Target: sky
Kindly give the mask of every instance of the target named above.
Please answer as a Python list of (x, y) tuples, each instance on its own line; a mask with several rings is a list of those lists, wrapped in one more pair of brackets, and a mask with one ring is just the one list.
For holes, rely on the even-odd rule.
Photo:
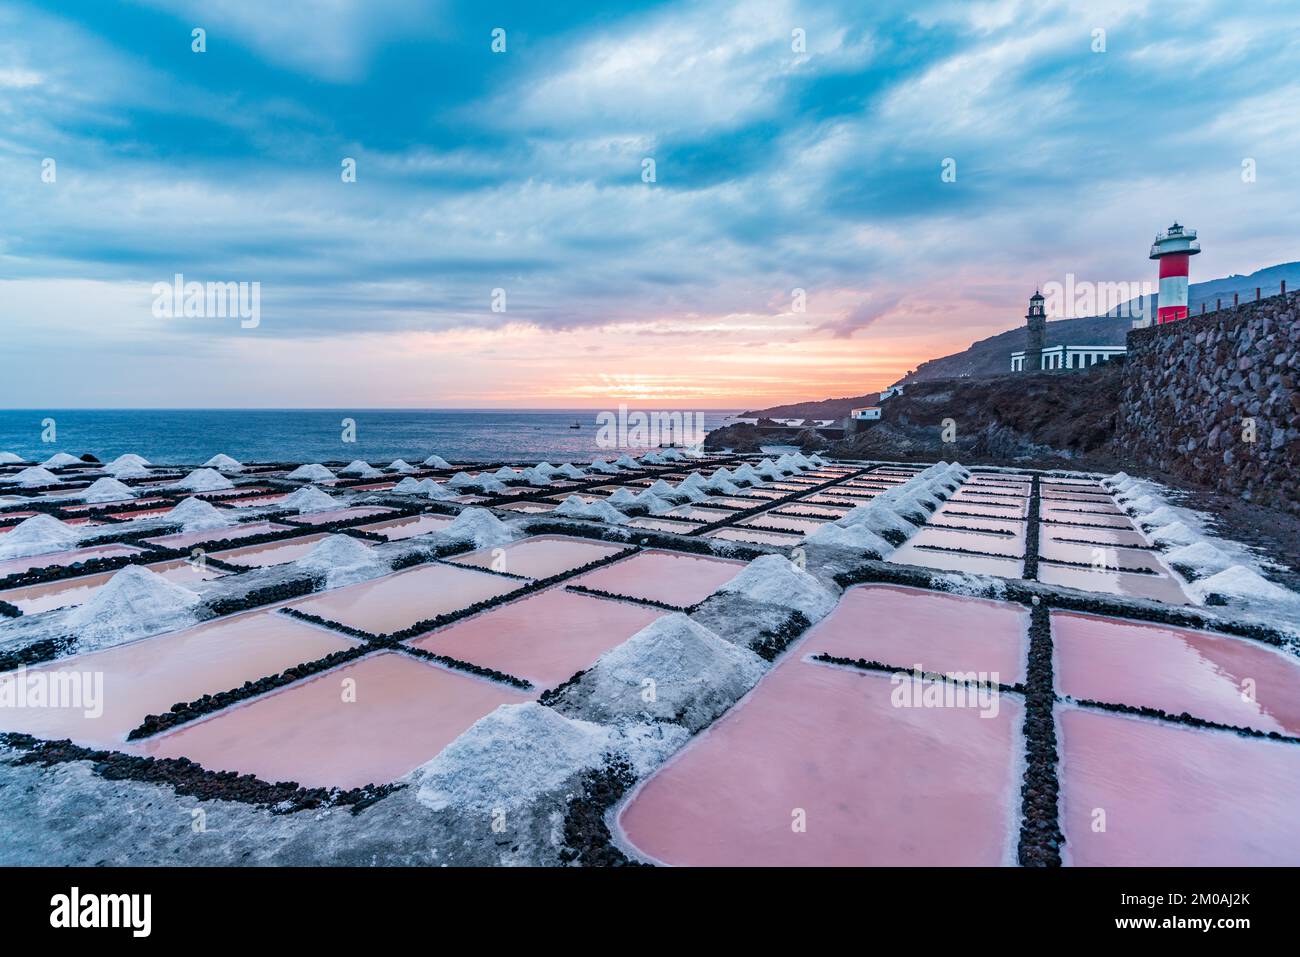
[[(1154, 282), (1151, 238), (1175, 219), (1199, 229), (1204, 252), (1192, 262), (1192, 282), (1299, 259), (1300, 5), (1293, 2), (935, 2), (419, 3), (408, 0), (97, 0), (36, 4), (0, 1), (0, 408), (139, 407), (740, 408), (877, 391), (917, 365), (1022, 322), (1027, 297), (1044, 282)], [(247, 283), (257, 317), (167, 314), (175, 275), (187, 283)]]

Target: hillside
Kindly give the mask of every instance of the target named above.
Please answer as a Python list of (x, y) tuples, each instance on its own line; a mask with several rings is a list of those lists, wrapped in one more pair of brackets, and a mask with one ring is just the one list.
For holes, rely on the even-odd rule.
[(879, 397), (879, 392), (855, 397), (847, 397), (788, 404), (757, 411), (747, 411), (740, 414), (741, 418), (796, 418), (837, 420), (849, 415), (850, 409), (877, 404)]

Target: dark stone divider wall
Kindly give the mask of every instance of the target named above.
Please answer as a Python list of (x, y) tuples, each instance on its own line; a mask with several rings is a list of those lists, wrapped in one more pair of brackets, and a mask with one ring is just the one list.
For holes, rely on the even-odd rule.
[(1114, 446), (1125, 459), (1246, 500), (1300, 514), (1300, 292), (1293, 292), (1179, 321), (1130, 332)]

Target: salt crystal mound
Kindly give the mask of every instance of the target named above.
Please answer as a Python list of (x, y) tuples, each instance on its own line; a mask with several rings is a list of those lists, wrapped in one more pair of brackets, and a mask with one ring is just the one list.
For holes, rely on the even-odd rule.
[(682, 450), (674, 448), (669, 448), (665, 449), (661, 449), (659, 453), (662, 457), (670, 461), (679, 461), (685, 458), (685, 454)]
[(143, 467), (149, 466), (151, 463), (142, 456), (132, 453), (126, 453), (119, 456), (105, 466), (105, 469), (115, 469), (128, 466)]
[(364, 478), (371, 478), (383, 475), (380, 471), (370, 466), (367, 462), (360, 460), (355, 460), (340, 470), (338, 474)]
[(629, 519), (605, 500), (584, 501), (579, 495), (571, 495), (551, 513), (563, 517), (593, 520), (613, 524), (625, 524)]
[(902, 541), (914, 534), (918, 526), (899, 515), (890, 507), (888, 502), (874, 499), (870, 502), (857, 506), (830, 524), (844, 528), (862, 526), (883, 537), (887, 535)]
[(530, 467), (519, 473), (519, 477), (532, 485), (540, 487), (551, 484), (552, 480), (550, 472), (536, 467)]
[(87, 503), (100, 503), (127, 500), (135, 498), (136, 494), (132, 489), (114, 478), (99, 478), (84, 490), (71, 496)]
[(606, 652), (579, 680), (564, 690), (564, 710), (579, 717), (607, 723), (626, 719), (664, 721), (679, 724), (693, 733), (707, 726), (759, 681), (767, 667), (755, 653), (723, 639), (681, 613), (669, 613), (657, 619), (622, 644)]
[(407, 473), (419, 471), (413, 466), (399, 458), (388, 465), (385, 470), (394, 472)]
[(217, 454), (208, 460), (204, 465), (224, 473), (237, 473), (244, 471), (244, 465), (235, 459), (225, 454)]
[(422, 464), (425, 466), (442, 470), (449, 470), (453, 467), (447, 461), (438, 455), (434, 454), (425, 459)]
[(307, 554), (292, 562), (295, 568), (325, 578), (326, 588), (333, 588), (379, 577), (391, 570), (391, 564), (358, 539), (344, 534), (333, 534), (317, 543)]
[(80, 541), (80, 531), (49, 515), (38, 514), (28, 518), (0, 537), (0, 561), (61, 551), (75, 546)]
[(233, 483), (215, 470), (210, 468), (200, 468), (192, 471), (185, 477), (169, 486), (171, 488), (198, 492), (224, 490), (235, 488)]
[(187, 497), (168, 512), (165, 517), (165, 521), (179, 523), (186, 532), (228, 527), (234, 523), (233, 519), (208, 502), (194, 497)]
[(286, 479), (303, 480), (313, 482), (334, 480), (336, 476), (327, 468), (320, 464), (313, 463), (299, 466), (286, 475)]
[(762, 484), (763, 480), (762, 478), (749, 463), (744, 463), (731, 473), (731, 481), (735, 484), (739, 485), (743, 484), (754, 485)]
[(600, 457), (591, 462), (587, 469), (601, 474), (616, 474), (619, 470), (617, 466), (608, 462)]
[(313, 485), (309, 485), (300, 488), (286, 496), (281, 502), (277, 503), (279, 507), (296, 510), (300, 514), (328, 511), (340, 507), (341, 503), (337, 500)]
[(770, 481), (779, 481), (785, 476), (770, 458), (764, 458), (753, 470), (760, 478)]
[(78, 638), (77, 651), (91, 651), (139, 638), (174, 630), (196, 623), (201, 599), (197, 593), (169, 581), (144, 567), (132, 565), (119, 571), (101, 587), (87, 603), (73, 610), (65, 621), (69, 632)]
[(67, 453), (60, 452), (50, 457), (41, 464), (43, 467), (48, 469), (83, 464), (80, 459)]
[(41, 466), (30, 466), (10, 476), (4, 477), (6, 481), (14, 482), (19, 486), (25, 488), (34, 488), (60, 484), (64, 481)]
[(621, 487), (611, 494), (605, 501), (610, 504), (621, 509), (638, 508), (646, 508), (650, 514), (655, 515), (665, 514), (675, 508), (674, 504), (659, 497), (649, 490), (637, 493), (626, 487)]
[(149, 478), (152, 474), (148, 468), (130, 463), (117, 464), (111, 463), (102, 469), (117, 479), (132, 479)]
[(433, 533), (450, 540), (471, 542), (476, 548), (490, 547), (507, 543), (515, 539), (519, 533), (509, 525), (503, 522), (485, 508), (465, 508), (446, 528)]
[(659, 452), (650, 452), (641, 456), (640, 462), (644, 464), (657, 465), (663, 465), (668, 463), (668, 459)]
[(16, 454), (8, 451), (0, 452), (0, 465), (13, 464), (21, 463), (25, 460)]
[(639, 468), (639, 463), (626, 452), (618, 458), (612, 464), (622, 469), (635, 469)]
[(464, 490), (479, 490), (483, 492), (503, 492), (507, 490), (505, 485), (488, 474), (471, 475), (463, 471), (455, 474), (451, 479), (447, 480), (446, 485), (453, 489)]
[(807, 470), (813, 468), (813, 462), (801, 452), (796, 452), (790, 455), (791, 462), (800, 470)]
[(806, 545), (840, 549), (870, 554), (879, 559), (883, 559), (893, 552), (895, 547), (863, 523), (845, 528), (829, 522), (805, 537)]
[(1226, 570), (1235, 564), (1234, 560), (1228, 555), (1208, 542), (1203, 540), (1171, 549), (1164, 556), (1166, 561), (1180, 569), (1190, 570), (1194, 578), (1206, 578)]
[(807, 457), (810, 467), (815, 468), (829, 464), (829, 460), (817, 453), (814, 453)]
[(1223, 571), (1190, 584), (1187, 589), (1199, 602), (1206, 603), (1213, 597), (1248, 605), (1259, 603), (1289, 606), (1300, 610), (1300, 595), (1269, 581), (1256, 572), (1241, 565), (1235, 565)]
[(687, 494), (674, 487), (663, 479), (658, 479), (647, 489), (650, 493), (657, 496), (670, 499), (676, 497)]
[(679, 497), (685, 497), (686, 500), (692, 502), (699, 502), (709, 497), (708, 493), (702, 488), (689, 484), (683, 480), (676, 488), (672, 489), (672, 495)]
[(816, 622), (829, 613), (838, 602), (838, 596), (817, 579), (781, 555), (771, 554), (754, 559), (732, 579), (717, 590), (741, 595), (753, 601), (775, 605), (799, 611), (811, 622)]
[(1171, 522), (1170, 524), (1159, 527), (1150, 533), (1151, 540), (1157, 545), (1166, 547), (1190, 545), (1200, 540), (1200, 536), (1181, 522)]
[(552, 475), (557, 475), (572, 479), (581, 479), (586, 477), (585, 472), (581, 469), (570, 463), (565, 463), (553, 470)]
[(1176, 522), (1179, 518), (1178, 514), (1168, 507), (1163, 506), (1144, 514), (1139, 513), (1136, 518), (1137, 522), (1145, 528), (1158, 528)]
[(419, 495), (431, 499), (441, 499), (452, 498), (456, 496), (455, 492), (446, 488), (430, 478), (417, 480), (411, 477), (401, 479), (388, 493), (393, 494), (408, 494)]
[(501, 466), (492, 476), (500, 482), (517, 482), (527, 480), (522, 471), (507, 466)]
[(684, 743), (687, 735), (681, 729), (643, 726), (607, 727), (581, 720), (574, 720), (534, 701), (501, 706), (475, 723), (412, 776), (420, 782), (416, 800), (435, 811), (450, 809), (476, 813), (517, 812), (532, 808), (545, 797), (566, 788), (557, 798), (566, 806), (570, 797), (566, 787), (577, 774), (602, 767), (611, 756), (626, 757), (640, 775), (646, 773)]

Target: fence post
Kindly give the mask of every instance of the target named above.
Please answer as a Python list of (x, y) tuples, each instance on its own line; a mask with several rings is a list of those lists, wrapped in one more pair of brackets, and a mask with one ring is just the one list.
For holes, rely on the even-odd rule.
[(1234, 310), (1239, 306), (1239, 292), (1234, 292)]
[(1261, 300), (1261, 287), (1256, 287), (1256, 296), (1255, 298), (1257, 302)]
[(1286, 295), (1286, 281), (1284, 278), (1281, 282), (1281, 295), (1284, 296)]
[(1222, 298), (1216, 298), (1216, 311), (1220, 311), (1222, 308)]

